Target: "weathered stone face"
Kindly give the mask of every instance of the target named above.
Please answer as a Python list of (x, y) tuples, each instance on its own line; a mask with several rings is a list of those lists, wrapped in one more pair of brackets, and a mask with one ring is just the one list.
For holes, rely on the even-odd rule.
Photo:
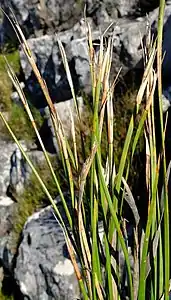
[[(141, 15), (142, 11), (152, 11), (158, 4), (158, 0), (153, 0), (149, 1), (143, 0), (105, 0), (101, 1), (95, 0), (82, 0), (78, 1), (70, 0), (43, 0), (39, 1), (29, 0), (12, 0), (8, 1), (2, 0), (1, 4), (3, 8), (9, 16), (13, 16), (9, 8), (11, 7), (21, 27), (25, 34), (26, 38), (33, 37), (39, 37), (47, 34), (49, 35), (73, 28), (74, 25), (79, 22), (83, 15), (84, 6), (86, 5), (86, 16), (91, 17), (98, 26), (112, 22), (122, 18), (133, 17), (135, 18), (137, 15)], [(4, 18), (2, 33), (5, 39), (8, 37), (16, 39), (14, 32), (6, 18)]]
[[(87, 44), (85, 34), (85, 27), (82, 20), (84, 3), (86, 3), (87, 15), (93, 31), (93, 40), (97, 42), (100, 35), (100, 30), (104, 30), (112, 22), (114, 22), (110, 32), (114, 31), (114, 42), (112, 72), (113, 78), (115, 77), (120, 68), (122, 68), (122, 77), (132, 68), (142, 68), (144, 64), (140, 64), (142, 57), (142, 53), (141, 38), (143, 38), (146, 32), (146, 28), (147, 18), (144, 12), (149, 12), (149, 21), (155, 29), (157, 25), (157, 21), (158, 9), (154, 10), (159, 1), (155, 0), (148, 1), (144, 0), (109, 0), (99, 1), (95, 0), (79, 1), (67, 1), (55, 0), (47, 1), (9, 0), (15, 15), (28, 39), (28, 43), (33, 53), (34, 58), (41, 73), (47, 84), (53, 102), (58, 102), (67, 100), (72, 97), (70, 89), (63, 65), (57, 42), (58, 37), (63, 44), (66, 51), (76, 93), (80, 90), (84, 90), (87, 94), (91, 94), (91, 87), (89, 65), (89, 60), (87, 50)], [(29, 64), (22, 50), (21, 49), (20, 55), (22, 70), (24, 72), (26, 88), (36, 107), (41, 108), (46, 106), (46, 102)], [(164, 48), (167, 52), (163, 64), (163, 73), (168, 79), (171, 71), (169, 66), (170, 56), (170, 38), (168, 38), (170, 23), (171, 6), (168, 0), (165, 12)], [(4, 24), (1, 30), (1, 36), (5, 38), (6, 34), (10, 35), (9, 24), (5, 17)], [(11, 16), (7, 2), (3, 0), (2, 5)]]
[(11, 204), (12, 202), (10, 198), (6, 195), (7, 188), (10, 182), (10, 177), (11, 161), (11, 156), (16, 147), (16, 144), (12, 142), (6, 141), (1, 138), (0, 139), (0, 205), (7, 206)]
[[(40, 36), (46, 33), (52, 33), (57, 32), (68, 29), (73, 27), (75, 23), (79, 20), (82, 14), (83, 6), (82, 8), (81, 2), (72, 0), (43, 0), (39, 1), (31, 0), (23, 0), (25, 1), (17, 0), (12, 0), (8, 1), (2, 0), (1, 3), (2, 6), (9, 15), (12, 16), (12, 14), (8, 7), (11, 7), (23, 30), (27, 38), (31, 35), (35, 37)], [(5, 35), (15, 38), (15, 36), (6, 18), (4, 20), (4, 27)]]
[[(33, 53), (35, 60), (40, 71), (47, 84), (51, 98), (53, 102), (58, 102), (68, 100), (72, 97), (71, 91), (61, 57), (57, 42), (57, 38), (54, 35), (50, 36), (46, 35), (39, 38), (33, 39), (28, 40), (28, 43)], [(90, 92), (91, 91), (90, 84), (90, 78), (89, 61), (88, 57), (86, 40), (77, 39), (72, 41), (73, 36), (72, 32), (67, 32), (64, 35), (60, 34), (59, 38), (65, 46), (66, 50), (73, 81), (76, 92), (80, 89)], [(47, 104), (44, 98), (43, 94), (32, 70), (22, 50), (20, 51), (21, 65), (25, 76), (26, 84), (27, 88), (33, 100), (34, 105), (39, 108), (45, 107)]]
[(11, 252), (8, 248), (8, 244), (9, 234), (11, 230), (12, 226), (12, 214), (14, 202), (6, 194), (9, 183), (10, 182), (11, 156), (16, 147), (15, 143), (8, 141), (3, 140), (1, 136), (0, 139), (0, 287), (1, 289), (1, 284), (4, 278), (3, 271), (4, 268), (9, 270), (11, 267), (11, 263), (13, 258), (13, 254)]
[[(84, 33), (85, 29), (84, 25), (76, 26), (71, 30), (59, 33), (57, 36), (51, 35), (46, 35), (36, 38), (32, 38), (27, 41), (33, 54), (34, 58), (41, 73), (47, 84), (52, 101), (57, 102), (68, 100), (72, 97), (70, 88), (62, 60), (57, 41), (57, 37), (61, 41), (65, 49), (76, 93), (80, 90), (86, 91), (86, 94), (91, 94), (91, 84), (87, 41)], [(122, 77), (131, 69), (136, 68), (142, 68), (143, 64), (140, 65), (142, 54), (141, 38), (143, 38), (146, 32), (146, 26), (147, 18), (143, 17), (133, 20), (129, 19), (121, 19), (114, 23), (113, 28), (114, 45), (113, 49), (112, 80), (116, 76), (120, 68), (122, 68)], [(25, 76), (27, 90), (28, 90), (35, 106), (39, 108), (46, 106), (46, 101), (29, 64), (22, 49), (21, 48), (20, 55), (22, 69)], [(100, 31), (95, 28), (92, 35), (95, 42), (98, 43)], [(157, 13), (155, 10), (149, 17), (152, 24)], [(104, 23), (101, 28), (105, 28)]]
[(30, 217), (24, 227), (22, 234), (22, 240), (19, 247), (15, 271), (14, 269), (16, 279), (19, 284), (22, 294), (30, 300), (37, 300), (41, 299), (44, 300), (49, 299), (53, 300), (58, 299), (62, 300), (79, 299), (80, 295), (79, 289), (72, 264), (69, 258), (62, 229), (58, 224), (52, 212), (51, 207), (48, 207)]

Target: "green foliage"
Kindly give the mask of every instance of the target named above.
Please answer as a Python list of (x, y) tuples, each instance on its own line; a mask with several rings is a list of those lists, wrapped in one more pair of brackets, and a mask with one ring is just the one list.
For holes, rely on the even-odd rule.
[[(6, 68), (6, 63), (3, 54), (0, 54), (0, 109), (4, 111), (8, 111), (11, 109), (12, 103), (10, 98), (13, 90), (12, 87), (12, 83), (9, 79)], [(16, 73), (17, 74), (19, 74), (20, 68), (20, 63), (19, 54), (18, 50), (14, 51), (15, 52), (5, 54), (6, 57), (8, 61)]]
[[(33, 141), (35, 137), (35, 133), (33, 129), (32, 128), (31, 123), (27, 114), (22, 106), (14, 103), (11, 106), (10, 110), (8, 113), (8, 122), (13, 131), (15, 132), (16, 136), (19, 140), (32, 141)], [(38, 128), (40, 128), (43, 122), (43, 118), (39, 112), (36, 108), (33, 107), (31, 108), (34, 119)], [(0, 130), (1, 132), (1, 136), (2, 136), (6, 139), (11, 139), (11, 136), (5, 126), (1, 126)]]
[(3, 294), (3, 293), (0, 289), (0, 300), (14, 300), (13, 296), (11, 296)]
[[(15, 132), (16, 136), (19, 140), (22, 139), (29, 141), (33, 140), (35, 137), (35, 133), (32, 128), (29, 118), (23, 107), (16, 104), (13, 104), (11, 108), (9, 119), (9, 124), (13, 131)], [(34, 117), (34, 119), (38, 128), (42, 125), (43, 121), (43, 119), (37, 109), (32, 107), (32, 113)], [(8, 132), (6, 129), (6, 135), (7, 137)]]
[(16, 73), (17, 74), (19, 74), (20, 70), (20, 61), (19, 52), (18, 50), (14, 50), (14, 51), (8, 53), (0, 54), (0, 72), (2, 72), (6, 73), (6, 63), (4, 57), (5, 56), (11, 66)]

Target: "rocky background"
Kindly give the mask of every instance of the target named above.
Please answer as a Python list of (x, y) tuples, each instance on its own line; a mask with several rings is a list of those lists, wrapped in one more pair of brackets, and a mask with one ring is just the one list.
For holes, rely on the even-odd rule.
[[(112, 22), (113, 24), (108, 34), (114, 34), (114, 40), (112, 74), (113, 79), (122, 66), (120, 82), (125, 82), (129, 73), (130, 86), (133, 74), (141, 74), (143, 66), (141, 42), (147, 30), (147, 20), (155, 35), (158, 13), (158, 0), (89, 0), (85, 1), (81, 0), (0, 0), (0, 4), (5, 12), (11, 17), (15, 15), (26, 37), (42, 75), (46, 81), (52, 99), (63, 121), (68, 136), (70, 135), (69, 108), (74, 109), (71, 93), (65, 73), (56, 39), (60, 39), (65, 49), (69, 63), (76, 92), (78, 96), (80, 109), (84, 111), (84, 102), (81, 95), (91, 96), (89, 65), (83, 15), (83, 11), (86, 3), (86, 15), (93, 31), (93, 40), (98, 42), (100, 33)], [(0, 142), (0, 285), (4, 293), (8, 295), (13, 294), (16, 300), (22, 299), (26, 300), (80, 299), (79, 291), (72, 266), (67, 253), (63, 235), (55, 219), (52, 209), (48, 206), (44, 208), (37, 207), (35, 212), (30, 211), (30, 216), (20, 229), (20, 234), (15, 244), (12, 237), (14, 223), (14, 213), (17, 208), (18, 196), (25, 189), (31, 175), (30, 170), (13, 142), (8, 140), (2, 135)], [(11, 47), (19, 50), (20, 70), (18, 74), (19, 78), (23, 83), (24, 89), (32, 105), (40, 111), (44, 119), (40, 132), (47, 149), (52, 155), (58, 152), (53, 133), (45, 100), (24, 54), (18, 43), (14, 32), (7, 18), (2, 15), (0, 29), (0, 44), (2, 49)], [(170, 36), (171, 24), (171, 1), (167, 1), (166, 7), (164, 33), (163, 48), (166, 53), (163, 64), (163, 80), (164, 86), (163, 91), (164, 111), (170, 107), (171, 44)], [(23, 140), (22, 142), (32, 160), (39, 165), (43, 163), (43, 156), (38, 144), (33, 143)], [(19, 105), (18, 95), (13, 91), (11, 98), (14, 103)], [(60, 199), (56, 198), (58, 204), (60, 207)], [(2, 96), (0, 92), (0, 104)]]

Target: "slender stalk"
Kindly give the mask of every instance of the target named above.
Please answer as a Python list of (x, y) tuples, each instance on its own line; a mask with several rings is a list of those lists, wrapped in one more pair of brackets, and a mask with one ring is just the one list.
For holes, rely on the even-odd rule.
[(169, 232), (169, 214), (168, 197), (168, 193), (166, 179), (166, 164), (165, 149), (164, 130), (163, 122), (162, 101), (162, 52), (163, 30), (164, 15), (165, 7), (165, 0), (160, 0), (159, 14), (158, 23), (158, 30), (157, 51), (157, 61), (158, 83), (158, 88), (159, 108), (160, 116), (161, 136), (162, 144), (163, 166), (163, 171), (164, 193), (164, 273), (165, 279), (164, 277), (165, 292), (164, 290), (165, 299), (169, 299), (169, 290), (170, 268), (170, 253)]
[(144, 300), (146, 296), (146, 281), (147, 255), (148, 247), (150, 239), (150, 233), (153, 220), (153, 217), (156, 205), (156, 195), (157, 191), (158, 179), (159, 174), (158, 173), (158, 168), (156, 168), (155, 177), (152, 188), (152, 198), (149, 211), (145, 234), (143, 246), (142, 255), (140, 269), (140, 279), (139, 290), (138, 299), (140, 300)]

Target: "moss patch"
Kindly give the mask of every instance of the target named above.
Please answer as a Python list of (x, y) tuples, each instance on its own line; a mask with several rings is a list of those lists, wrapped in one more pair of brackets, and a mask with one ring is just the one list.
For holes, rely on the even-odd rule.
[(6, 295), (5, 296), (1, 290), (0, 291), (0, 300), (14, 300), (14, 297), (12, 296)]
[[(6, 63), (3, 54), (0, 54), (0, 107), (1, 111), (9, 111), (11, 107), (12, 103), (10, 97), (13, 90), (12, 84), (11, 80), (10, 80), (6, 70)], [(18, 50), (14, 51), (15, 52), (5, 54), (6, 57), (9, 63), (17, 75), (19, 75), (20, 69), (20, 63), (19, 54)]]
[[(8, 123), (18, 139), (23, 139), (27, 141), (30, 141), (34, 139), (36, 135), (30, 121), (28, 116), (23, 107), (16, 104), (13, 104), (9, 113), (9, 119)], [(32, 107), (31, 110), (35, 121), (38, 128), (39, 129), (43, 122), (43, 118), (41, 116), (39, 112), (36, 108)], [(7, 129), (4, 128), (4, 134), (10, 138), (12, 138), (11, 137)]]
[(4, 54), (7, 59), (7, 60), (13, 69), (16, 73), (18, 75), (20, 71), (20, 61), (19, 52), (18, 50), (14, 50), (14, 51), (8, 53), (2, 54), (0, 56), (0, 72), (4, 72), (6, 65), (6, 63), (4, 59)]

